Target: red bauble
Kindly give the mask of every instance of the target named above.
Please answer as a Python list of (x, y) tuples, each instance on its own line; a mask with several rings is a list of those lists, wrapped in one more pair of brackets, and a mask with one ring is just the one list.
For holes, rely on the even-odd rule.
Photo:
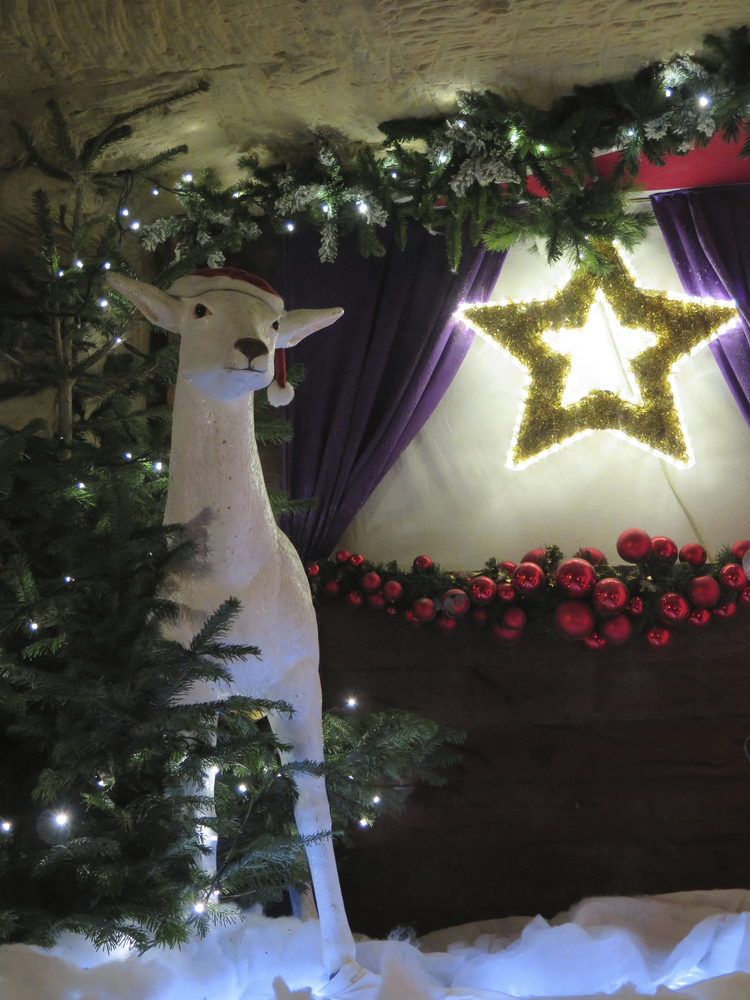
[(692, 611), (688, 619), (690, 624), (697, 627), (705, 627), (711, 621), (711, 612), (706, 608), (697, 608), (696, 610)]
[(594, 614), (588, 603), (576, 600), (571, 600), (563, 603), (556, 608), (554, 615), (554, 624), (558, 631), (564, 638), (572, 640), (582, 639), (594, 629)]
[(383, 610), (386, 606), (386, 600), (382, 593), (378, 592), (379, 593), (371, 593), (368, 597), (368, 605), (374, 610)]
[(605, 619), (599, 626), (599, 631), (604, 638), (612, 645), (618, 645), (627, 641), (630, 637), (632, 633), (632, 624), (629, 618), (623, 614), (619, 614), (614, 617)]
[(583, 597), (592, 590), (596, 582), (596, 572), (592, 564), (585, 559), (574, 558), (563, 561), (556, 570), (556, 582), (567, 597), (578, 599)]
[(485, 605), (494, 600), (497, 591), (497, 587), (494, 580), (486, 576), (476, 576), (468, 583), (468, 592), (469, 596), (474, 603), (481, 605)]
[(417, 599), (412, 608), (412, 612), (418, 621), (425, 622), (432, 620), (436, 614), (436, 607), (434, 601), (426, 597)]
[(470, 601), (466, 593), (460, 589), (456, 588), (447, 591), (443, 596), (442, 601), (442, 610), (444, 615), (451, 619), (456, 619), (461, 617), (469, 611), (470, 605)]
[(750, 583), (739, 593), (739, 600), (742, 605), (746, 607), (750, 607)]
[(511, 561), (506, 560), (498, 563), (498, 568), (499, 572), (504, 574), (509, 577), (510, 577), (515, 569), (517, 564)]
[(546, 549), (542, 547), (531, 550), (524, 555), (520, 561), (522, 563), (534, 563), (541, 565), (543, 560), (546, 558)]
[(473, 622), (479, 625), (483, 625), (487, 622), (489, 615), (488, 611), (485, 608), (476, 606), (471, 610), (471, 618)]
[(538, 590), (542, 585), (544, 581), (544, 572), (539, 564), (533, 562), (524, 560), (517, 567), (513, 573), (512, 580), (513, 585), (516, 591), (524, 595), (532, 593)]
[(659, 616), (665, 624), (675, 625), (685, 621), (688, 617), (690, 612), (690, 607), (688, 602), (683, 596), (673, 592), (668, 592), (660, 597), (658, 603), (657, 608)]
[(320, 572), (320, 566), (317, 564), (312, 564), (307, 567), (307, 573), (309, 577), (314, 578), (318, 576)]
[(344, 564), (348, 562), (350, 558), (350, 553), (345, 550), (341, 550), (336, 553), (336, 561), (340, 564)]
[(627, 562), (638, 563), (643, 561), (651, 554), (652, 548), (651, 537), (643, 530), (635, 528), (630, 528), (621, 533), (616, 542), (616, 548), (620, 557)]
[(586, 547), (578, 550), (575, 554), (576, 557), (584, 559), (596, 566), (607, 562), (607, 558), (601, 550), (591, 547)]
[(369, 572), (362, 577), (361, 584), (363, 590), (368, 593), (373, 593), (379, 590), (381, 586), (381, 578), (376, 572)]
[(352, 554), (349, 558), (349, 562), (353, 567), (357, 568), (363, 564), (364, 560), (364, 556), (360, 554)]
[(429, 556), (423, 555), (418, 555), (413, 562), (413, 568), (418, 571), (426, 572), (433, 568), (433, 561)]
[(521, 630), (525, 627), (526, 621), (526, 616), (523, 610), (518, 607), (511, 607), (504, 612), (502, 622), (505, 628), (517, 630)]
[(643, 600), (637, 596), (633, 596), (628, 602), (626, 611), (633, 616), (638, 616), (644, 613), (644, 607)]
[(414, 614), (411, 610), (407, 610), (404, 614), (404, 619), (410, 626), (414, 627), (418, 627), (421, 623)]
[(508, 582), (504, 582), (497, 585), (497, 596), (498, 600), (504, 603), (510, 603), (514, 601), (516, 596), (516, 591), (512, 583)]
[(750, 550), (750, 540), (742, 540), (734, 543), (731, 548), (731, 554), (741, 562), (747, 551)]
[(703, 567), (707, 559), (707, 554), (705, 549), (698, 543), (688, 543), (681, 548), (679, 552), (679, 557), (680, 561), (685, 562), (697, 568)]
[(728, 588), (734, 590), (743, 590), (747, 582), (747, 579), (741, 566), (736, 563), (729, 563), (722, 567), (719, 576), (722, 584)]
[(362, 607), (364, 602), (364, 595), (359, 591), (354, 590), (348, 593), (346, 597), (347, 602), (352, 606), (356, 608)]
[(595, 631), (586, 636), (583, 638), (582, 643), (586, 648), (592, 651), (599, 651), (607, 647), (607, 639), (602, 635)]
[(326, 594), (330, 596), (335, 596), (339, 594), (340, 588), (338, 582), (334, 580), (328, 580), (325, 584), (323, 589)]
[(458, 622), (453, 618), (442, 615), (437, 616), (436, 624), (442, 633), (448, 635), (454, 634), (458, 626)]
[(383, 587), (383, 594), (387, 601), (394, 602), (400, 598), (403, 592), (403, 586), (397, 581), (392, 580), (386, 582)]
[(653, 648), (666, 648), (672, 642), (672, 636), (669, 630), (660, 626), (654, 626), (645, 633), (646, 642)]
[(492, 625), (491, 634), (494, 640), (504, 645), (511, 645), (516, 643), (521, 639), (523, 634), (521, 630), (517, 630), (504, 627), (496, 623)]
[(720, 595), (720, 587), (716, 580), (712, 577), (704, 575), (693, 579), (688, 585), (688, 594), (690, 601), (696, 609), (704, 609), (712, 607), (717, 601)]
[(395, 616), (399, 613), (397, 608), (392, 604), (388, 604), (385, 609), (386, 614), (391, 616)]
[(730, 618), (737, 612), (737, 604), (731, 600), (720, 605), (716, 606), (711, 610), (713, 614), (723, 619)]
[(669, 562), (677, 562), (678, 550), (676, 543), (671, 539), (665, 536), (657, 536), (651, 539), (653, 552)]
[(604, 615), (615, 615), (622, 611), (628, 603), (629, 593), (627, 586), (617, 578), (604, 578), (595, 584), (592, 594), (592, 603), (597, 612)]

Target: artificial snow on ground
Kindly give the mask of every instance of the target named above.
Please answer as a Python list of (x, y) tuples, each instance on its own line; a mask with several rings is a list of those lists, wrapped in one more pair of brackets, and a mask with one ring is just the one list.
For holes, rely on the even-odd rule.
[(675, 996), (688, 1000), (750, 1000), (750, 891), (723, 889), (639, 898), (593, 898), (552, 920), (520, 917), (470, 924), (429, 934), (418, 942), (359, 940), (356, 963), (345, 967), (330, 982), (322, 966), (318, 921), (301, 922), (295, 918), (267, 918), (252, 912), (235, 925), (214, 930), (207, 938), (176, 951), (154, 951), (141, 956), (123, 949), (111, 954), (97, 952), (79, 937), (67, 936), (51, 951), (17, 944), (0, 947), (0, 1000), (305, 1000), (312, 997), (345, 1000), (502, 1000), (512, 997), (584, 997), (606, 994), (622, 999), (646, 995)]

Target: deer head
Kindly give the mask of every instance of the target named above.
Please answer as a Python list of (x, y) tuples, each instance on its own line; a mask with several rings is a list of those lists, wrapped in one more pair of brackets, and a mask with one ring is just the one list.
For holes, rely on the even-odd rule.
[[(110, 285), (133, 304), (153, 324), (181, 336), (180, 375), (205, 397), (228, 402), (271, 385), (275, 376), (274, 354), (278, 350), (293, 346), (312, 333), (335, 322), (344, 312), (340, 308), (285, 311), (283, 301), (264, 281), (241, 271), (227, 268), (200, 271), (178, 280), (167, 291), (115, 274), (107, 275)], [(276, 405), (283, 405), (291, 400), (291, 390), (279, 397), (278, 390)], [(275, 401), (269, 389), (269, 400)]]

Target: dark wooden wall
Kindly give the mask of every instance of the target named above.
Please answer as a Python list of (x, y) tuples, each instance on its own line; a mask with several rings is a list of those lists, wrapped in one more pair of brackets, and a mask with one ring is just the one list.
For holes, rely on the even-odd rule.
[(602, 894), (649, 894), (682, 890), (750, 886), (750, 765), (742, 750), (750, 729), (750, 613), (702, 630), (682, 627), (668, 651), (650, 650), (640, 638), (597, 654), (560, 640), (524, 642), (512, 648), (500, 648), (468, 621), (459, 634), (447, 638), (429, 626), (413, 630), (403, 622), (330, 600), (319, 608), (324, 706), (339, 706), (353, 692), (366, 712), (396, 706), (460, 727), (468, 733), (463, 762), (444, 789), (418, 788), (404, 814), (355, 833), (356, 848), (341, 853), (341, 873), (346, 903), (353, 929), (381, 937), (399, 924), (412, 925), (420, 933), (465, 922), (514, 914), (551, 916), (586, 896)]

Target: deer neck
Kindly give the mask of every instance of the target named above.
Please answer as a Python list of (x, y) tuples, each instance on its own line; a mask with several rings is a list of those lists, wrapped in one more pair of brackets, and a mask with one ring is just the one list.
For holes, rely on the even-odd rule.
[(253, 393), (231, 402), (206, 399), (189, 383), (178, 375), (175, 395), (169, 485), (164, 523), (185, 523), (193, 537), (206, 540), (212, 574), (231, 578), (238, 568), (245, 577), (274, 556), (277, 530), (265, 487), (254, 431)]

